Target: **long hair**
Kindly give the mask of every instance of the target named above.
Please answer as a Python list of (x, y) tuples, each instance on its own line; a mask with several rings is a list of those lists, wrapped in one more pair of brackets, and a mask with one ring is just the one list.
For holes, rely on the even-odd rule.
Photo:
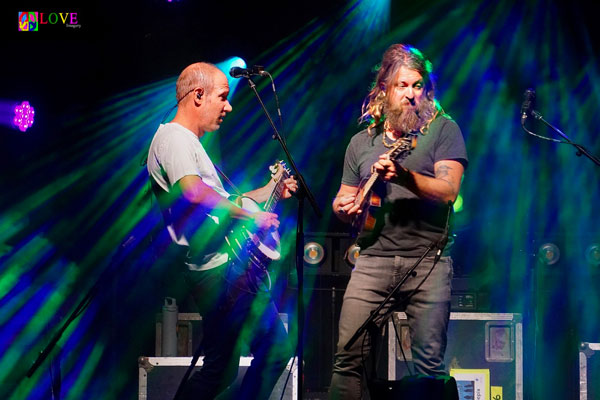
[(366, 97), (363, 103), (359, 122), (369, 122), (368, 130), (378, 125), (385, 119), (384, 110), (386, 90), (392, 83), (391, 81), (402, 66), (417, 71), (423, 77), (425, 94), (425, 100), (434, 104), (436, 111), (428, 122), (427, 120), (424, 128), (427, 128), (431, 122), (439, 112), (445, 114), (439, 104), (435, 99), (435, 77), (432, 70), (432, 64), (419, 50), (411, 46), (403, 44), (394, 44), (388, 48), (384, 54), (371, 90)]

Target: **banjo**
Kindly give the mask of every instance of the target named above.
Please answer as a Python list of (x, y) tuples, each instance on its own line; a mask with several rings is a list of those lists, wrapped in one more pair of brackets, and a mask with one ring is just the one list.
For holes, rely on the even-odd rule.
[[(256, 228), (252, 229), (243, 224), (229, 231), (225, 238), (226, 242), (231, 253), (236, 259), (242, 263), (248, 261), (263, 270), (267, 269), (270, 262), (274, 260), (279, 260), (281, 256), (280, 236), (278, 230), (261, 231)], [(271, 177), (276, 183), (268, 199), (263, 207), (250, 197), (242, 196), (237, 197), (234, 202), (242, 208), (250, 212), (256, 212), (260, 211), (271, 212), (275, 210), (277, 204), (282, 197), (285, 189), (284, 180), (290, 177), (290, 171), (282, 160), (270, 166)]]

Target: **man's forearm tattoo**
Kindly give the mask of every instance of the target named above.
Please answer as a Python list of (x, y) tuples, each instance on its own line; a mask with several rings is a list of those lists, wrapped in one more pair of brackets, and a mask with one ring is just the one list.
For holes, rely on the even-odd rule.
[(436, 167), (435, 174), (436, 178), (441, 179), (445, 178), (445, 177), (449, 176), (449, 170), (451, 170), (451, 168), (449, 166), (445, 165), (440, 165), (437, 169)]
[(438, 166), (435, 170), (435, 175), (436, 179), (439, 179), (444, 181), (447, 182), (451, 189), (451, 190), (455, 190), (455, 186), (450, 178), (449, 170), (453, 169), (449, 166), (443, 164)]

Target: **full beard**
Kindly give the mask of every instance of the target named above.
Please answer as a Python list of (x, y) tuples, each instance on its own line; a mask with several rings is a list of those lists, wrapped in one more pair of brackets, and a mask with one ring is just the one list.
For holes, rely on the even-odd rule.
[(433, 102), (427, 99), (423, 99), (417, 106), (403, 108), (402, 104), (395, 106), (385, 105), (385, 114), (390, 128), (398, 132), (407, 133), (418, 132), (431, 120), (435, 113), (436, 108)]

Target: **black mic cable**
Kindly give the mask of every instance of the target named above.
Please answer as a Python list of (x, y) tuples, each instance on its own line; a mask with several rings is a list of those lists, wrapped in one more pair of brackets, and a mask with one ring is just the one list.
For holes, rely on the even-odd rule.
[(279, 100), (275, 86), (274, 80), (272, 76), (268, 71), (264, 70), (264, 67), (259, 65), (255, 65), (249, 68), (233, 67), (230, 70), (230, 76), (234, 78), (239, 78), (244, 77), (249, 79), (252, 76), (267, 76), (271, 81), (272, 90), (275, 98), (276, 106), (280, 124), (281, 133), (281, 137), (285, 143), (286, 141), (285, 135), (283, 132), (283, 126), (282, 115)]
[(275, 85), (274, 80), (271, 74), (266, 71), (263, 71), (265, 75), (269, 77), (271, 81), (271, 85), (275, 100), (278, 115), (280, 124), (281, 136), (285, 143), (286, 141), (283, 125), (282, 117), (282, 113), (280, 108), (280, 104)]
[(442, 255), (443, 251), (446, 246), (448, 242), (449, 234), (449, 222), (453, 205), (453, 201), (448, 201), (447, 204), (448, 209), (447, 213), (445, 226), (444, 230), (440, 239), (436, 244), (437, 250), (434, 261), (434, 265), (439, 261)]

